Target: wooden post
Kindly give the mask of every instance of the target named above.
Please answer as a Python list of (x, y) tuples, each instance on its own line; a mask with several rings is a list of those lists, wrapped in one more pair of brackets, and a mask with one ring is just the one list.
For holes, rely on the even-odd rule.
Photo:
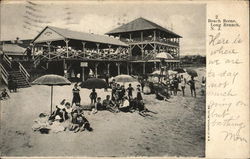
[(146, 62), (143, 62), (143, 75), (145, 75), (146, 71), (145, 73)]
[(69, 57), (68, 46), (69, 41), (70, 40), (66, 39), (64, 40), (66, 44), (66, 48), (67, 58)]
[(118, 75), (120, 75), (120, 63), (119, 62), (117, 63), (118, 69)]
[(156, 41), (156, 31), (154, 29), (153, 34), (153, 40)]
[(82, 67), (82, 82), (85, 81), (85, 73), (84, 75), (85, 71), (85, 67)]
[(141, 43), (143, 40), (143, 32), (141, 32)]
[(51, 57), (50, 54), (50, 48), (51, 42), (49, 41), (47, 42), (46, 42), (48, 46), (49, 59), (49, 61)]
[(129, 65), (127, 61), (127, 73), (129, 76)]
[(157, 70), (156, 62), (154, 62), (154, 71)]
[(110, 63), (108, 63), (107, 66), (107, 74), (110, 75)]
[(130, 64), (130, 72), (131, 76), (133, 72), (133, 66), (132, 68), (133, 64), (131, 62)]
[(85, 56), (85, 48), (86, 42), (82, 42), (82, 50), (84, 54), (84, 58)]
[(52, 114), (52, 109), (53, 97), (53, 84), (51, 87), (51, 101), (50, 114)]
[(96, 43), (97, 49), (98, 54), (99, 52), (99, 48), (100, 44), (98, 43)]
[(95, 76), (97, 79), (98, 67), (99, 63), (95, 63)]
[(129, 36), (130, 42), (132, 40), (132, 36), (130, 32)]

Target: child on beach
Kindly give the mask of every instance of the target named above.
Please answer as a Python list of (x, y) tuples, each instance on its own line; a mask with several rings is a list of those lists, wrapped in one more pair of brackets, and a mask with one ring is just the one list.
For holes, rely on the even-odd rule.
[(90, 93), (89, 97), (91, 101), (91, 105), (92, 104), (96, 103), (97, 94), (95, 90), (95, 88), (93, 88), (91, 93)]
[(3, 89), (3, 90), (0, 97), (1, 100), (5, 99), (10, 98), (9, 94), (8, 94), (6, 89)]
[(130, 82), (128, 89), (127, 87), (128, 97), (130, 101), (133, 97), (133, 93), (134, 89), (131, 84)]
[(77, 104), (75, 103), (80, 103), (81, 99), (79, 92), (80, 92), (80, 89), (78, 89), (78, 85), (76, 84), (75, 84), (73, 89), (72, 90), (73, 96), (72, 103), (72, 107), (74, 103)]

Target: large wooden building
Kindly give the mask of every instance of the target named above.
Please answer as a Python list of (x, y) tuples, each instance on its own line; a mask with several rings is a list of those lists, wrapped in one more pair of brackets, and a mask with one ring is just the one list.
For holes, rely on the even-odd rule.
[[(170, 68), (178, 67), (180, 63), (180, 46), (179, 44), (181, 36), (167, 29), (162, 27), (157, 24), (143, 18), (139, 18), (112, 30), (106, 34), (111, 36), (118, 37), (122, 41), (129, 45), (130, 62), (136, 66), (142, 65), (142, 67), (135, 67), (139, 73), (140, 72), (144, 74), (151, 72), (153, 67), (155, 69), (159, 67), (160, 60), (156, 58), (157, 53), (164, 52), (171, 54), (172, 58), (165, 60), (167, 66)], [(151, 66), (154, 65), (154, 67)]]
[[(112, 30), (104, 35), (100, 35), (80, 32), (56, 27), (48, 26), (43, 29), (31, 42), (29, 46), (31, 48), (33, 56), (32, 67), (30, 64), (26, 65), (25, 61), (19, 61), (20, 65), (22, 65), (38, 69), (42, 69), (49, 73), (63, 75), (69, 79), (84, 80), (91, 74), (96, 77), (109, 75), (110, 76), (115, 76), (119, 74), (124, 74), (143, 75), (151, 73), (155, 70), (160, 69), (160, 63), (163, 62), (156, 58), (157, 54), (161, 52), (166, 52), (170, 58), (165, 60), (165, 64), (169, 69), (179, 67), (180, 59), (179, 42), (181, 37), (175, 33), (152, 22), (143, 18), (139, 18)], [(3, 59), (8, 62), (7, 53)], [(23, 71), (27, 77), (29, 76), (27, 71)]]

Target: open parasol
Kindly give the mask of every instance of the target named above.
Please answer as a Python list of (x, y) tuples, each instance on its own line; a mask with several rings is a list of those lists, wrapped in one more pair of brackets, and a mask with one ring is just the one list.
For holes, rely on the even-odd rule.
[(190, 76), (197, 77), (198, 75), (196, 71), (192, 69), (186, 69), (186, 71)]
[(170, 53), (164, 52), (160, 52), (162, 53), (158, 53), (156, 56), (157, 59), (174, 59), (172, 55)]
[(123, 75), (119, 75), (115, 77), (114, 78), (116, 82), (126, 83), (129, 82), (138, 82), (136, 81), (138, 80), (133, 77), (129, 75), (121, 74)]
[(185, 73), (185, 70), (181, 68), (178, 68), (176, 69), (173, 70), (176, 71), (179, 73)]
[(50, 111), (52, 115), (52, 109), (53, 93), (53, 86), (56, 85), (62, 86), (63, 85), (69, 85), (72, 83), (69, 80), (64, 77), (58, 75), (52, 74), (48, 75), (45, 75), (38, 78), (32, 82), (32, 84), (37, 85), (46, 85), (51, 86), (51, 109)]
[(102, 89), (100, 88), (107, 88), (108, 86), (106, 82), (107, 81), (101, 80), (103, 79), (94, 78), (90, 78), (80, 84), (81, 88), (87, 88), (89, 89), (98, 88)]

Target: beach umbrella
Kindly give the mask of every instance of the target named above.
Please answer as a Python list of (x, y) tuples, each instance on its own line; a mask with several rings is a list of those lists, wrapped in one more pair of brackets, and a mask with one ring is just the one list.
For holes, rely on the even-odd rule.
[(190, 76), (197, 77), (198, 75), (196, 71), (192, 69), (186, 69), (186, 71)]
[(51, 86), (51, 109), (50, 111), (52, 115), (52, 110), (53, 94), (53, 86), (56, 85), (62, 86), (63, 85), (69, 85), (72, 83), (69, 80), (62, 76), (57, 75), (53, 74), (48, 74), (50, 75), (45, 75), (38, 78), (32, 82), (32, 84), (37, 85), (46, 85)]
[(90, 89), (97, 88), (101, 89), (102, 88), (107, 88), (108, 86), (106, 82), (106, 81), (103, 80), (98, 78), (90, 78), (80, 84), (81, 88), (86, 88)]
[(123, 75), (119, 75), (115, 77), (114, 78), (116, 82), (126, 83), (131, 82), (138, 82), (136, 81), (138, 80), (133, 77), (129, 75), (121, 74)]
[(173, 70), (179, 73), (185, 73), (185, 70), (181, 68), (178, 68), (176, 69)]
[(161, 52), (162, 53), (158, 53), (156, 56), (157, 59), (174, 59), (170, 53), (165, 52)]
[(171, 75), (177, 74), (178, 72), (177, 71), (169, 70), (168, 69), (168, 74)]

